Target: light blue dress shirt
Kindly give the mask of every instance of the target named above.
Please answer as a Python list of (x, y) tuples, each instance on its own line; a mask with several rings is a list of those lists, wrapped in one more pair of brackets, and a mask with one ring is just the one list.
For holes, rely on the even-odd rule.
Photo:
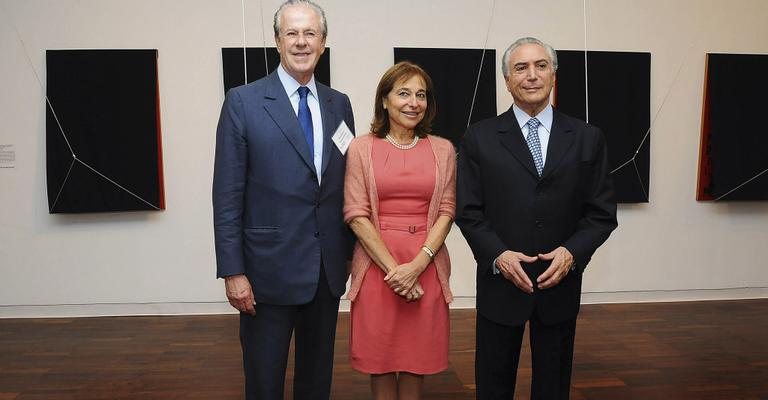
[[(309, 82), (305, 85), (310, 90), (306, 100), (312, 116), (314, 149), (313, 159), (319, 186), (321, 179), (321, 174), (323, 150), (323, 126), (318, 93), (314, 77), (313, 75)], [(280, 64), (277, 69), (278, 76), (284, 88), (293, 108), (295, 114), (298, 116), (298, 109), (300, 98), (298, 88), (302, 85), (295, 80)]]
[[(536, 117), (540, 123), (538, 130), (539, 140), (541, 145), (541, 149), (544, 165), (546, 165), (546, 161), (548, 145), (553, 119), (553, 110), (552, 106), (548, 104)], [(524, 141), (527, 137), (529, 130), (527, 126), (528, 121), (533, 117), (529, 115), (517, 106), (513, 104), (512, 109), (522, 132)]]

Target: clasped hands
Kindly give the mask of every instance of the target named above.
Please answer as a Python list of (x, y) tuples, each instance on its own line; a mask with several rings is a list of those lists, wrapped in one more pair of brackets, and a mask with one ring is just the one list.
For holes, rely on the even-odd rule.
[(423, 295), (424, 291), (418, 281), (420, 274), (426, 269), (427, 265), (423, 265), (415, 260), (399, 265), (390, 269), (389, 273), (385, 276), (384, 280), (395, 293), (403, 297), (409, 302), (420, 299)]
[(530, 256), (523, 253), (509, 250), (502, 253), (496, 260), (496, 266), (504, 277), (512, 282), (519, 288), (528, 294), (533, 293), (533, 284), (523, 269), (521, 263), (532, 263), (538, 260), (552, 261), (550, 265), (537, 279), (537, 288), (544, 289), (550, 288), (558, 284), (570, 270), (574, 261), (573, 257), (569, 250), (561, 246), (548, 253), (535, 256)]

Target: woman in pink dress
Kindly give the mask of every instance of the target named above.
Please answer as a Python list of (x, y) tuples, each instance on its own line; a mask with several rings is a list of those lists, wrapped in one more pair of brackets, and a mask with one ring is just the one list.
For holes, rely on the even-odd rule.
[(348, 148), (345, 184), (344, 218), (358, 238), (352, 261), (352, 281), (348, 297), (351, 301), (350, 359), (352, 367), (371, 376), (371, 387), (374, 399), (420, 399), (423, 375), (439, 373), (447, 368), (449, 327), (448, 304), (453, 298), (449, 287), (450, 265), (448, 253), (443, 244), (452, 224), (455, 210), (455, 170), (456, 154), (450, 141), (429, 134), (431, 122), (437, 112), (432, 81), (423, 69), (413, 63), (401, 62), (390, 68), (383, 76), (376, 91), (374, 120), (369, 134), (354, 139)]

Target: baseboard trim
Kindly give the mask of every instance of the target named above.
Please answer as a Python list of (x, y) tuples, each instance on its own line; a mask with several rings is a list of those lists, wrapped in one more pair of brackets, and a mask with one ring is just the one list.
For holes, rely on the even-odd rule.
[(746, 287), (742, 288), (702, 289), (678, 290), (625, 291), (605, 292), (586, 292), (582, 293), (582, 304), (638, 303), (655, 302), (675, 302), (698, 301), (733, 300), (748, 299), (768, 298), (768, 287)]
[(142, 303), (108, 303), (86, 304), (38, 305), (6, 305), (0, 306), (0, 318), (51, 318), (84, 317), (127, 316), (187, 315), (232, 314), (237, 312), (226, 302), (164, 302)]
[[(128, 316), (190, 315), (235, 314), (228, 302), (174, 302), (128, 303), (71, 304), (49, 305), (0, 305), (0, 318), (58, 318), (83, 317)], [(582, 294), (582, 304), (640, 303), (655, 302), (705, 301), (768, 298), (768, 286), (747, 288), (634, 291), (597, 292), (586, 292)], [(449, 307), (453, 309), (470, 309), (475, 307), (475, 297), (456, 297)], [(340, 312), (348, 312), (350, 308), (350, 301), (342, 300), (340, 306)]]

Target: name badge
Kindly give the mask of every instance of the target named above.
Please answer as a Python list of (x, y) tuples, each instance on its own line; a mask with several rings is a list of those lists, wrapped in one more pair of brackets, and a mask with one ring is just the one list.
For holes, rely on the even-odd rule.
[(354, 136), (349, 128), (343, 120), (342, 121), (332, 136), (332, 140), (340, 152), (345, 155), (350, 143)]

